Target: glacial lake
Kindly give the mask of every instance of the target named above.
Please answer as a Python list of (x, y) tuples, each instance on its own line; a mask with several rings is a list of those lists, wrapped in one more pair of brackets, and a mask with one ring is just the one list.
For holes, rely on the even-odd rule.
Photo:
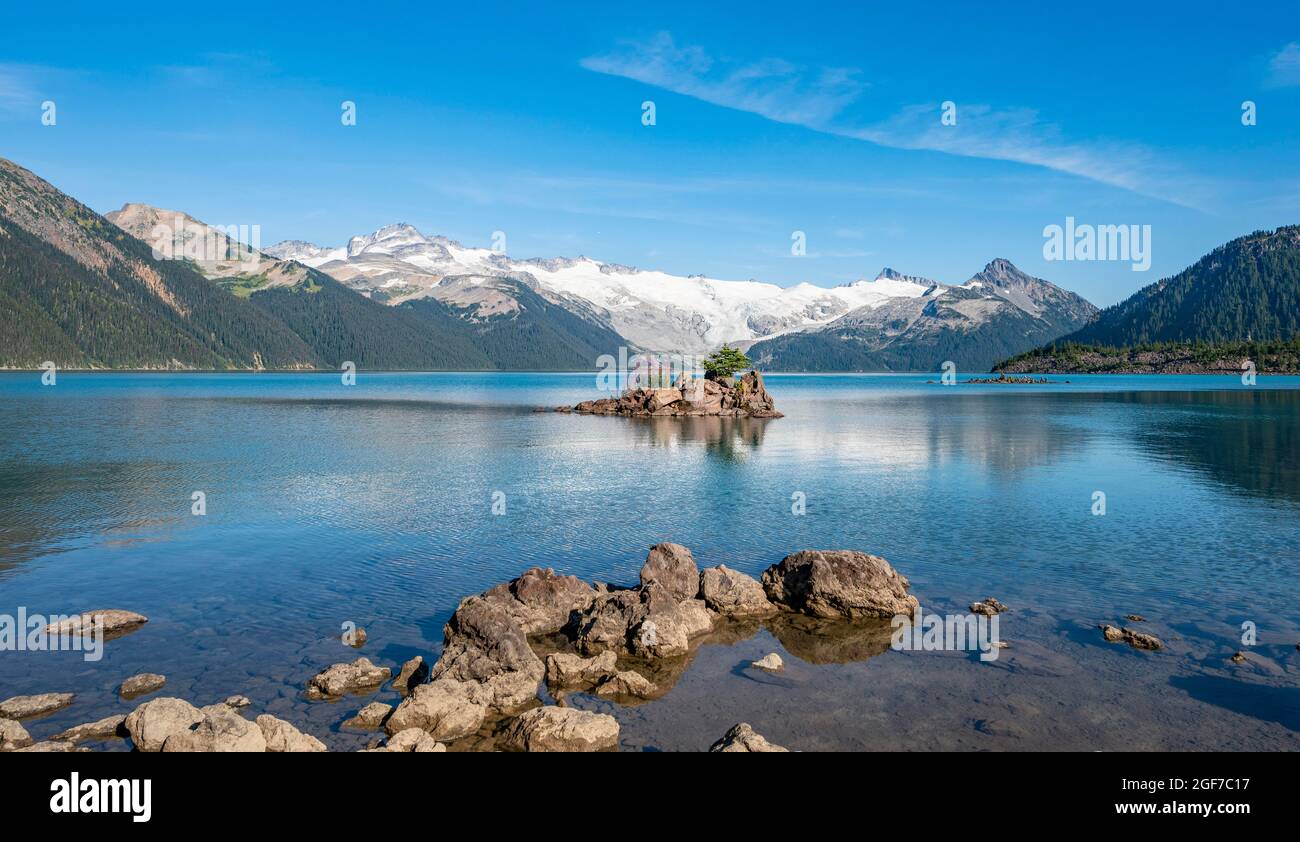
[[(538, 564), (593, 580), (632, 585), (650, 544), (671, 540), (690, 547), (701, 567), (724, 564), (754, 575), (802, 548), (861, 550), (885, 557), (908, 578), (925, 611), (956, 612), (991, 594), (1011, 606), (999, 628), (1009, 647), (988, 664), (968, 653), (881, 651), (764, 623), (701, 644), (664, 698), (629, 708), (586, 695), (569, 702), (618, 716), (626, 750), (702, 750), (740, 720), (791, 749), (1271, 749), (1300, 748), (1300, 378), (1261, 376), (1252, 388), (1233, 376), (1052, 376), (1053, 385), (937, 385), (937, 375), (767, 375), (767, 384), (785, 418), (764, 420), (587, 417), (533, 411), (599, 396), (593, 374), (362, 373), (347, 387), (337, 374), (159, 374), (59, 373), (55, 386), (42, 386), (39, 373), (0, 373), (0, 613), (67, 613), (110, 606), (148, 615), (144, 628), (108, 643), (102, 661), (86, 663), (79, 653), (0, 652), (0, 695), (75, 691), (73, 706), (25, 725), (34, 738), (135, 707), (115, 695), (121, 680), (143, 670), (167, 675), (165, 694), (206, 705), (237, 693), (341, 750), (363, 747), (374, 736), (338, 727), (368, 700), (397, 701), (394, 691), (313, 704), (301, 697), (306, 681), (324, 666), (363, 655), (391, 668), (417, 653), (436, 660), (444, 624), (459, 601)], [(1102, 641), (1102, 621), (1156, 634), (1167, 644), (1157, 653)], [(758, 674), (745, 665), (774, 650), (787, 661), (782, 675)], [(369, 641), (358, 653), (337, 640), (348, 620), (366, 629)], [(206, 516), (190, 513), (195, 491), (206, 496)], [(1256, 645), (1242, 645), (1244, 623), (1254, 624)]]

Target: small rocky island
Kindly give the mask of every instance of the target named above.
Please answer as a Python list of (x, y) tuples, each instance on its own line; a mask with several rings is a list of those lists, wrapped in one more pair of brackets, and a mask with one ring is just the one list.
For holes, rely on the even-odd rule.
[(737, 379), (730, 373), (709, 372), (702, 378), (683, 373), (671, 386), (630, 388), (620, 397), (584, 401), (573, 407), (557, 407), (555, 411), (600, 415), (644, 416), (721, 416), (763, 418), (784, 417), (775, 408), (773, 399), (767, 391), (761, 374), (755, 369)]

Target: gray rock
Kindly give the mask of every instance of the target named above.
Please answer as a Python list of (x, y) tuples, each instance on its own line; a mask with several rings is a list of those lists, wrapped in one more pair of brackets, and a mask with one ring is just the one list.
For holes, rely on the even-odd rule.
[(855, 619), (871, 617), (890, 618), (900, 614), (910, 614), (918, 604), (917, 599), (907, 593), (909, 586), (907, 579), (895, 571), (885, 559), (859, 552), (843, 550), (804, 550), (789, 556), (766, 570), (761, 577), (769, 600), (792, 610), (813, 616)]
[(288, 722), (268, 714), (262, 714), (257, 717), (255, 721), (263, 736), (265, 743), (265, 751), (279, 753), (293, 753), (324, 752), (328, 750), (323, 742), (313, 736), (305, 734)]
[(604, 680), (595, 690), (596, 694), (601, 696), (626, 697), (641, 699), (651, 699), (656, 692), (655, 685), (639, 673), (632, 671), (620, 671)]
[(590, 655), (610, 650), (655, 658), (679, 656), (688, 653), (691, 639), (712, 629), (714, 616), (700, 599), (677, 600), (660, 582), (652, 581), (634, 590), (614, 592), (598, 596), (591, 609), (580, 617), (577, 624), (576, 642), (580, 651)]
[(488, 691), (488, 703), (492, 711), (509, 714), (533, 702), (545, 671), (544, 665), (530, 647), (526, 636), (510, 613), (494, 600), (477, 596), (464, 599), (444, 629), (445, 642), (442, 655), (430, 672), (432, 681), (448, 679), (479, 684)]
[(78, 725), (54, 735), (51, 740), (77, 743), (88, 740), (108, 739), (114, 737), (127, 736), (125, 725), (126, 715), (113, 715), (94, 722)]
[(245, 708), (250, 706), (251, 702), (246, 696), (240, 695), (235, 695), (227, 698), (223, 702), (226, 706), (237, 709)]
[(722, 565), (702, 571), (700, 577), (700, 596), (706, 606), (724, 617), (752, 617), (771, 615), (779, 609), (769, 601), (761, 583), (751, 577)]
[(143, 673), (128, 677), (119, 688), (119, 695), (123, 698), (128, 700), (139, 696), (154, 692), (162, 688), (166, 683), (166, 677), (160, 674)]
[(193, 705), (181, 699), (170, 697), (159, 697), (144, 703), (127, 715), (124, 725), (137, 750), (144, 752), (160, 752), (166, 740), (176, 734), (188, 731), (191, 727), (204, 720), (205, 714)]
[(315, 699), (337, 697), (350, 693), (368, 692), (376, 688), (391, 676), (391, 670), (386, 667), (378, 667), (367, 658), (361, 657), (354, 662), (334, 664), (310, 679), (307, 694), (309, 698)]
[(414, 752), (421, 753), (446, 752), (446, 746), (438, 742), (426, 732), (419, 728), (409, 728), (392, 735), (383, 747), (367, 750), (378, 752)]
[(788, 752), (788, 749), (769, 742), (763, 737), (755, 732), (748, 723), (739, 723), (731, 728), (724, 736), (710, 747), (709, 752)]
[(617, 745), (619, 730), (618, 722), (611, 716), (572, 708), (546, 706), (527, 711), (515, 718), (504, 731), (502, 739), (504, 745), (515, 750), (531, 752), (588, 752), (614, 749)]
[(584, 658), (579, 655), (563, 653), (550, 654), (545, 658), (546, 677), (547, 683), (555, 687), (574, 687), (594, 684), (615, 672), (617, 659), (616, 652), (608, 650), (593, 658)]
[(596, 590), (589, 584), (573, 576), (559, 576), (551, 568), (531, 568), (516, 579), (496, 586), (482, 594), (482, 598), (499, 606), (526, 635), (546, 634), (560, 631), (568, 623), (573, 612), (586, 609), (595, 598)]
[(700, 588), (700, 574), (690, 549), (678, 544), (666, 542), (652, 546), (640, 572), (640, 582), (643, 587), (653, 582), (662, 585), (675, 600), (693, 599), (698, 595)]
[(81, 636), (94, 630), (96, 622), (102, 623), (105, 636), (117, 636), (136, 629), (148, 622), (148, 618), (141, 614), (120, 609), (95, 609), (72, 616), (60, 622), (47, 625), (44, 630), (47, 635), (74, 636)]
[(73, 693), (46, 693), (42, 694), (12, 697), (0, 703), (0, 718), (19, 720), (45, 715), (70, 705), (75, 697)]
[(29, 734), (19, 722), (12, 719), (0, 718), (0, 752), (10, 752), (30, 746), (33, 742)]

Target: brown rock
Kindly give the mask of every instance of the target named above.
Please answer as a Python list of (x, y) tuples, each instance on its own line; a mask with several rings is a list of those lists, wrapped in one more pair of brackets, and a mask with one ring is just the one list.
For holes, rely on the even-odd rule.
[(386, 667), (378, 667), (367, 658), (361, 657), (354, 662), (334, 664), (310, 679), (307, 694), (309, 698), (317, 699), (342, 696), (347, 693), (361, 693), (368, 692), (376, 688), (391, 676), (391, 670)]
[(235, 710), (223, 704), (206, 706), (201, 710), (202, 718), (196, 725), (170, 734), (163, 740), (161, 751), (166, 753), (179, 752), (197, 753), (262, 752), (267, 751), (267, 741), (261, 728), (256, 724), (245, 719)]
[(619, 726), (614, 717), (571, 708), (546, 706), (530, 710), (518, 716), (506, 729), (503, 736), (503, 745), (516, 750), (531, 752), (588, 752), (614, 749), (617, 745)]
[(731, 728), (724, 736), (710, 747), (709, 752), (789, 752), (786, 748), (771, 743), (754, 731), (748, 723), (739, 723)]
[(813, 616), (855, 619), (868, 617), (889, 618), (901, 614), (910, 614), (919, 602), (906, 592), (909, 587), (907, 579), (895, 571), (885, 559), (859, 552), (842, 550), (833, 551), (805, 550), (789, 556), (763, 573), (762, 580), (768, 599), (790, 609)]
[(597, 592), (592, 586), (576, 577), (557, 575), (552, 568), (531, 568), (516, 579), (496, 586), (483, 594), (484, 598), (501, 606), (526, 635), (557, 632), (567, 625), (572, 614), (589, 607)]
[(0, 718), (19, 720), (42, 716), (70, 705), (75, 697), (73, 693), (46, 693), (42, 694), (12, 697), (0, 703)]
[(700, 574), (690, 550), (679, 544), (664, 542), (651, 547), (646, 561), (640, 570), (640, 582), (643, 587), (653, 582), (662, 585), (673, 598), (679, 600), (696, 598), (700, 589)]
[(116, 636), (134, 630), (148, 622), (148, 618), (141, 614), (120, 609), (97, 609), (79, 613), (57, 623), (48, 624), (44, 630), (46, 634), (66, 636), (83, 635), (92, 631), (97, 623), (101, 623), (105, 635)]
[(113, 715), (94, 722), (75, 726), (53, 735), (50, 740), (76, 743), (88, 740), (95, 740), (126, 736), (127, 732), (125, 726), (126, 715)]
[(10, 752), (30, 746), (33, 742), (29, 734), (19, 722), (12, 719), (0, 718), (0, 752)]
[(564, 653), (548, 654), (545, 660), (546, 676), (547, 683), (556, 687), (569, 687), (589, 685), (598, 682), (616, 671), (616, 653), (612, 650), (608, 650), (595, 657), (585, 658), (578, 655)]
[(1147, 650), (1159, 650), (1163, 648), (1163, 643), (1156, 637), (1152, 635), (1138, 632), (1125, 628), (1121, 629), (1107, 624), (1103, 624), (1099, 627), (1103, 632), (1104, 639), (1109, 642), (1124, 642), (1135, 648)]
[(533, 652), (522, 629), (498, 602), (482, 597), (471, 597), (463, 600), (444, 630), (445, 642), (443, 654), (431, 671), (433, 681), (447, 678), (480, 684), (490, 692), (490, 708), (508, 714), (533, 701), (545, 671), (541, 661)]
[(266, 752), (289, 753), (324, 752), (328, 749), (323, 742), (313, 736), (305, 734), (291, 724), (268, 714), (262, 714), (257, 717), (255, 721), (263, 736)]
[(728, 568), (724, 565), (702, 570), (700, 577), (700, 595), (707, 607), (724, 616), (737, 617), (770, 615), (778, 610), (768, 599), (762, 585), (756, 580), (742, 573)]
[(118, 691), (121, 697), (128, 700), (143, 695), (154, 692), (162, 688), (166, 683), (166, 677), (160, 674), (142, 673), (130, 677), (123, 682)]
[(446, 746), (440, 743), (420, 728), (410, 728), (392, 735), (383, 747), (372, 751), (397, 753), (406, 752), (427, 753), (446, 752)]
[(364, 729), (373, 729), (379, 727), (393, 710), (393, 706), (380, 702), (373, 702), (361, 708), (355, 716), (343, 723), (345, 727)]
[(987, 597), (985, 600), (971, 604), (969, 609), (971, 613), (989, 616), (993, 616), (1009, 610), (1008, 606), (1002, 603), (993, 597)]
[(429, 673), (429, 669), (422, 656), (415, 656), (403, 664), (397, 676), (393, 681), (392, 687), (403, 695), (407, 694), (417, 685), (427, 680)]
[(632, 671), (620, 671), (604, 680), (595, 690), (596, 694), (602, 696), (627, 697), (642, 699), (649, 699), (656, 693), (656, 686), (639, 673)]
[(477, 682), (462, 682), (447, 677), (419, 686), (394, 710), (385, 723), (387, 733), (394, 735), (410, 728), (419, 728), (427, 732), (436, 740), (453, 740), (473, 734), (479, 729), (488, 713), (492, 698), (491, 693)]
[(186, 701), (171, 697), (159, 697), (144, 703), (127, 715), (124, 725), (137, 750), (144, 752), (157, 752), (161, 750), (166, 740), (176, 734), (184, 732), (204, 719), (204, 713)]

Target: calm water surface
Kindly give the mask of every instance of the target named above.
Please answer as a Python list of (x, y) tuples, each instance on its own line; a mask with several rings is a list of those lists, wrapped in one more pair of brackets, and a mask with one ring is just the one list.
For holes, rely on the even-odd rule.
[[(0, 373), (0, 612), (64, 613), (109, 606), (150, 616), (146, 628), (111, 643), (98, 664), (71, 653), (0, 653), (0, 695), (73, 690), (74, 706), (28, 726), (35, 737), (133, 707), (113, 694), (122, 679), (140, 670), (165, 673), (170, 693), (204, 705), (238, 692), (342, 749), (366, 744), (337, 725), (371, 697), (313, 704), (300, 699), (305, 680), (328, 664), (356, 656), (336, 640), (342, 622), (355, 620), (370, 634), (363, 654), (391, 667), (416, 653), (437, 657), (442, 626), (459, 600), (536, 564), (602, 581), (634, 582), (648, 545), (669, 539), (690, 546), (701, 566), (723, 563), (753, 574), (800, 548), (852, 548), (883, 555), (908, 577), (926, 610), (951, 611), (991, 594), (1014, 606), (1000, 629), (1012, 646), (992, 665), (965, 655), (838, 650), (773, 624), (736, 630), (700, 647), (665, 698), (630, 709), (583, 696), (573, 703), (618, 715), (628, 749), (700, 749), (741, 719), (793, 749), (1300, 748), (1300, 378), (1261, 377), (1253, 389), (1231, 376), (1077, 376), (1049, 386), (937, 386), (922, 376), (768, 376), (783, 419), (604, 419), (532, 411), (597, 396), (591, 374), (362, 374), (351, 388), (331, 374), (73, 374), (43, 388), (36, 373)], [(1169, 648), (1153, 655), (1102, 643), (1094, 625), (1141, 613)], [(790, 665), (783, 677), (756, 676), (742, 665), (770, 651), (780, 651)], [(1230, 664), (1247, 620), (1259, 629), (1248, 665)], [(207, 496), (207, 516), (189, 514), (194, 490)], [(806, 494), (806, 516), (791, 514), (794, 493)], [(1091, 514), (1096, 491), (1106, 494), (1106, 515)], [(504, 494), (505, 514), (492, 514), (495, 492)]]

